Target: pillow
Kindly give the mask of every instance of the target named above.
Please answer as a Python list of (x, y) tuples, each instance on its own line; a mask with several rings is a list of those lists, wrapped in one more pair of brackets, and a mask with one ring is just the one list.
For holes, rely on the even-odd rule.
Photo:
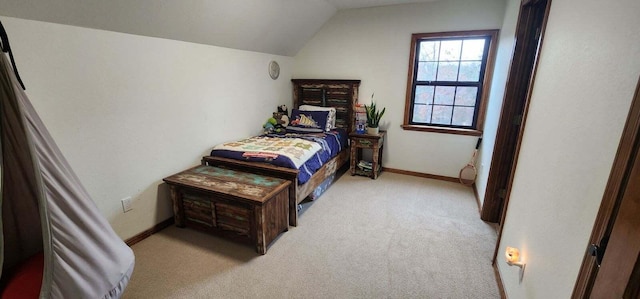
[(30, 257), (22, 263), (17, 266), (15, 272), (6, 279), (6, 271), (2, 278), (8, 282), (4, 289), (5, 290), (0, 290), (0, 298), (38, 298), (42, 283), (44, 264), (44, 256), (42, 251)]
[(292, 109), (289, 125), (285, 128), (287, 133), (315, 133), (324, 132), (327, 126), (328, 111), (302, 111), (298, 109)]
[(336, 128), (335, 124), (336, 120), (336, 108), (334, 107), (325, 107), (309, 105), (301, 105), (298, 110), (307, 111), (328, 111), (329, 113), (327, 119), (327, 125), (325, 131), (329, 131)]

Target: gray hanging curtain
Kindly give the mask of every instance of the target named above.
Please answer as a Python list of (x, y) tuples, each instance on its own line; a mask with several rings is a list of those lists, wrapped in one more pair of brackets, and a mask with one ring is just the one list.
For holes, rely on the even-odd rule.
[(120, 298), (126, 286), (134, 268), (134, 256), (132, 251), (115, 233), (108, 222), (101, 214), (62, 154), (32, 106), (16, 77), (6, 54), (0, 54), (0, 142), (1, 146), (0, 175), (1, 230), (0, 237), (0, 278), (9, 270), (40, 251), (44, 253), (44, 266), (40, 298)]

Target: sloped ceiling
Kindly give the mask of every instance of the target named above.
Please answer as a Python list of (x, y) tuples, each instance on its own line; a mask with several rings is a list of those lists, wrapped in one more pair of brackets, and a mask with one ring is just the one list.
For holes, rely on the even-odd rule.
[(415, 3), (440, 1), (438, 0), (325, 0), (334, 5), (338, 10), (355, 8), (359, 8), (381, 6), (404, 4)]
[(112, 31), (184, 41), (293, 57), (321, 27), (331, 17), (340, 9), (434, 1), (435, 0), (182, 0), (176, 1), (158, 0), (0, 0), (0, 15)]

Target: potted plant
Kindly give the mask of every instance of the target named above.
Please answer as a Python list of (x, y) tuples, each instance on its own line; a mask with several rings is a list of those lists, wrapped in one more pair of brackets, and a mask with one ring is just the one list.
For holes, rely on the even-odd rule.
[[(365, 103), (365, 107), (367, 119), (367, 133), (371, 135), (377, 135), (379, 132), (379, 123), (381, 119), (385, 112), (386, 107), (379, 111), (374, 101), (372, 101), (371, 105), (367, 106)], [(373, 98), (373, 94), (372, 97)]]

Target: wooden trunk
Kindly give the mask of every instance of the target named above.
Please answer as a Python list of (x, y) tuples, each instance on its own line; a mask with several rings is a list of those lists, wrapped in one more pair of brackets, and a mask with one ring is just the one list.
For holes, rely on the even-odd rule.
[(184, 171), (164, 179), (169, 186), (174, 209), (174, 216), (175, 224), (180, 227), (189, 227), (209, 232), (213, 234), (240, 242), (254, 245), (258, 253), (265, 254), (268, 247), (279, 234), (288, 230), (288, 217), (289, 187), (291, 183), (287, 180), (227, 169), (202, 165)]
[(202, 158), (203, 165), (207, 165), (228, 168), (262, 175), (286, 180), (290, 181), (288, 205), (289, 207), (289, 225), (293, 226), (297, 226), (298, 214), (297, 205), (313, 192), (322, 182), (343, 166), (349, 161), (349, 150), (345, 149), (336, 156), (324, 164), (305, 184), (299, 185), (297, 180), (298, 170), (268, 164), (261, 162), (250, 162), (218, 157), (206, 156)]

